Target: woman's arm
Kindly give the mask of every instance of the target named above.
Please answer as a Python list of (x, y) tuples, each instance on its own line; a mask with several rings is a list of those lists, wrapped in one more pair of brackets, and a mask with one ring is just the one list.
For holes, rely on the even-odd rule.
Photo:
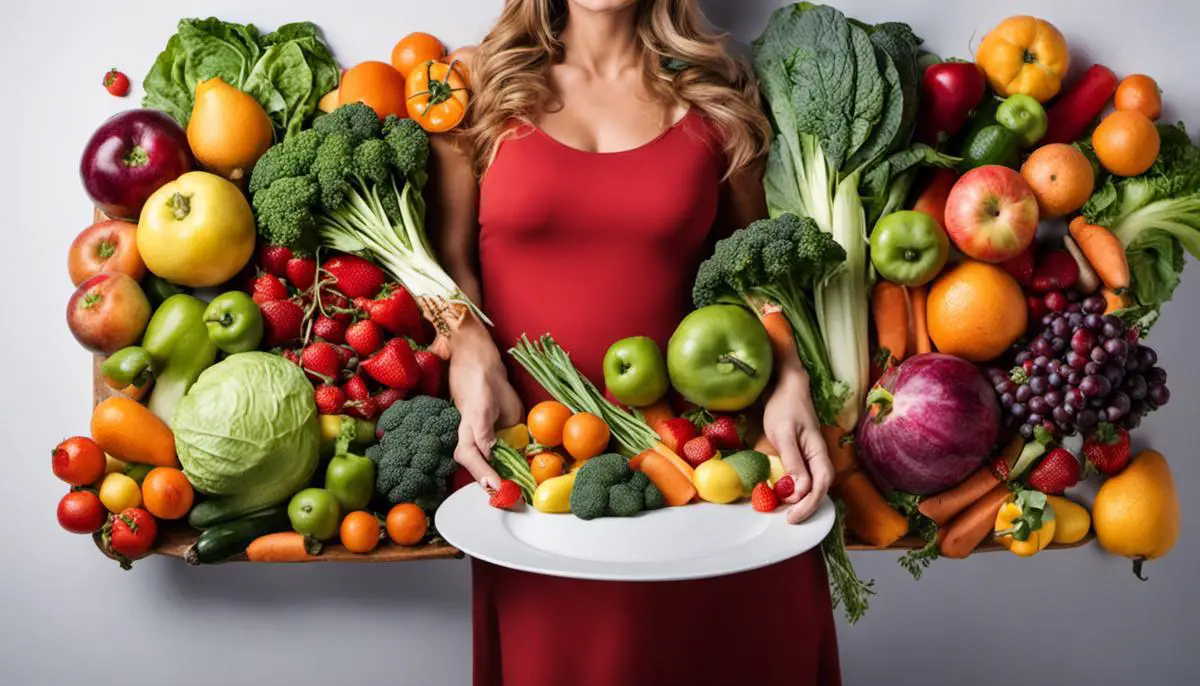
[[(500, 354), (485, 326), (469, 313), (461, 326), (449, 338), (449, 385), (451, 395), (462, 416), (455, 458), (482, 486), (498, 488), (500, 479), (489, 463), (490, 451), (495, 441), (494, 430), (497, 425), (510, 426), (520, 420), (521, 404), (508, 380)], [(433, 136), (430, 204), (431, 221), (436, 228), (439, 257), (447, 272), (471, 300), (482, 307), (479, 277), (476, 269), (478, 236), (478, 185), (466, 156), (450, 137)]]
[[(832, 482), (833, 471), (810, 393), (809, 377), (797, 354), (776, 361), (776, 377), (765, 403), (763, 421), (764, 434), (779, 453), (787, 471), (794, 478), (795, 490), (787, 500), (792, 506), (787, 514), (790, 523), (801, 523), (814, 514)], [(725, 235), (767, 215), (768, 211), (762, 182), (764, 166), (760, 163), (732, 175), (726, 184), (721, 219), (727, 228)]]

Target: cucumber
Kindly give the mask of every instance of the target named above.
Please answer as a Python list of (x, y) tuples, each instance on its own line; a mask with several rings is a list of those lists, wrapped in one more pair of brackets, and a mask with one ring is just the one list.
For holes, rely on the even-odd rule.
[(185, 553), (185, 561), (194, 565), (221, 562), (244, 552), (251, 542), (262, 535), (284, 531), (291, 528), (286, 505), (277, 505), (249, 515), (241, 519), (216, 525), (205, 530)]
[[(198, 529), (205, 529), (211, 526), (244, 518), (263, 509), (279, 504), (279, 499), (273, 495), (265, 499), (259, 490), (247, 493), (209, 498), (194, 506), (188, 516), (188, 525)], [(290, 497), (282, 499), (286, 503)]]

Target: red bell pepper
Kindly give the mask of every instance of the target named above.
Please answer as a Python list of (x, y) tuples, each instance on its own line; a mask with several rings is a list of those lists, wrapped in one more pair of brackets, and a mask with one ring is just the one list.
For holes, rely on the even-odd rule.
[(1099, 64), (1091, 66), (1071, 88), (1059, 97), (1053, 106), (1047, 111), (1048, 123), (1047, 131), (1040, 144), (1061, 143), (1070, 143), (1080, 138), (1105, 107), (1113, 96), (1118, 85), (1117, 76), (1108, 68)]

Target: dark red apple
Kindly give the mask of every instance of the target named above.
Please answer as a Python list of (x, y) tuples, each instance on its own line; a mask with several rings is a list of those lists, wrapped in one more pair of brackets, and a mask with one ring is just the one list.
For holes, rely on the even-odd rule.
[(102, 272), (81, 283), (69, 300), (67, 307), (67, 320), (70, 330), (80, 344), (91, 351), (107, 355), (139, 341), (151, 315), (151, 305), (138, 283), (128, 275), (117, 272)]
[(80, 173), (86, 191), (96, 207), (110, 217), (137, 221), (143, 204), (152, 193), (164, 184), (193, 169), (194, 163), (183, 128), (165, 113), (149, 109), (138, 109), (119, 113), (102, 124), (87, 143), (81, 161)]

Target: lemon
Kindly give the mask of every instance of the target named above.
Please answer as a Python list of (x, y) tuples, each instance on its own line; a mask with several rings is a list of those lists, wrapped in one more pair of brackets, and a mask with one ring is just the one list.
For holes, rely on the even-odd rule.
[(719, 504), (727, 504), (737, 500), (743, 495), (743, 488), (742, 481), (736, 469), (721, 459), (715, 458), (703, 463), (696, 468), (693, 477), (693, 483), (698, 493), (699, 497), (706, 501)]

